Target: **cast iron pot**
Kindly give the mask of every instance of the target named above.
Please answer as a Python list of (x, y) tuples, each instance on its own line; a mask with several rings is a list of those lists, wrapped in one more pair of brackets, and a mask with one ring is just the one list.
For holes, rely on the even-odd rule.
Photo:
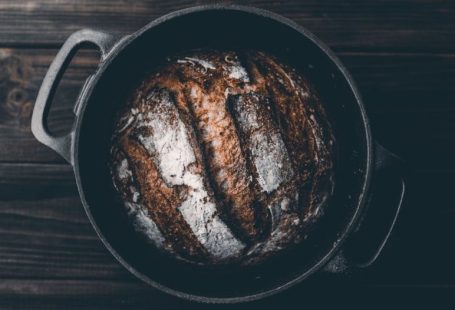
[[(398, 215), (404, 192), (404, 184), (398, 159), (372, 140), (367, 116), (358, 91), (350, 75), (332, 51), (306, 29), (283, 17), (264, 10), (240, 6), (211, 5), (195, 7), (174, 12), (157, 19), (134, 34), (120, 38), (99, 31), (80, 30), (69, 37), (51, 65), (43, 82), (35, 104), (32, 121), (32, 132), (39, 141), (56, 151), (72, 165), (83, 205), (94, 228), (105, 245), (118, 261), (136, 276), (152, 286), (175, 296), (205, 302), (238, 302), (258, 299), (284, 290), (308, 278), (311, 274), (366, 267), (376, 259), (387, 241)], [(264, 50), (285, 60), (306, 75), (320, 93), (333, 126), (336, 142), (335, 177), (335, 190), (324, 215), (304, 242), (300, 245), (258, 266), (252, 267), (229, 266), (211, 267), (188, 265), (164, 256), (143, 243), (128, 223), (124, 210), (112, 185), (108, 165), (110, 141), (115, 115), (133, 88), (144, 77), (144, 73), (168, 55), (180, 51), (203, 47), (216, 48), (234, 48)], [(74, 108), (75, 122), (72, 130), (64, 136), (53, 136), (47, 128), (47, 115), (57, 86), (74, 53), (85, 44), (99, 48), (101, 55), (99, 67), (85, 82)]]

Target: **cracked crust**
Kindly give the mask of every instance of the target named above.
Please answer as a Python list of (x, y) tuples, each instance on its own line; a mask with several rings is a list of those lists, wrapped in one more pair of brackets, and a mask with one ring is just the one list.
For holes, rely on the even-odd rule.
[(320, 217), (333, 189), (333, 135), (319, 97), (306, 80), (293, 69), (264, 52), (200, 51), (169, 57), (167, 63), (148, 77), (136, 90), (119, 116), (113, 136), (112, 160), (111, 169), (115, 185), (124, 201), (144, 210), (156, 226), (150, 225), (149, 234), (153, 234), (156, 246), (192, 262), (205, 264), (234, 262), (256, 263), (277, 252), (301, 241), (306, 227)]

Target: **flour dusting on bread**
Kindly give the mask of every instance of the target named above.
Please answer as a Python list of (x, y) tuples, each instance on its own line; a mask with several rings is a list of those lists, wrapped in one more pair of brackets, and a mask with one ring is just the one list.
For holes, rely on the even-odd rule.
[(119, 116), (114, 130), (111, 167), (114, 184), (136, 231), (156, 247), (177, 258), (198, 264), (221, 264), (228, 263), (255, 264), (304, 240), (304, 235), (324, 212), (333, 191), (333, 152), (334, 138), (323, 106), (315, 90), (296, 70), (264, 52), (199, 50), (169, 57), (166, 62), (150, 74), (136, 90)]

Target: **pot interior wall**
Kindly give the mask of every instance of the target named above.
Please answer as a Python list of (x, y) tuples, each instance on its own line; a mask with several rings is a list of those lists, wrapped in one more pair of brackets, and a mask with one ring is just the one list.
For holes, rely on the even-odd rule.
[[(236, 10), (213, 10), (197, 12), (173, 18), (142, 33), (117, 56), (102, 75), (94, 89), (86, 107), (81, 123), (78, 144), (79, 174), (88, 209), (105, 239), (125, 261), (147, 278), (173, 289), (187, 293), (211, 297), (236, 297), (250, 295), (273, 289), (303, 275), (328, 254), (345, 231), (359, 205), (359, 197), (364, 183), (366, 162), (366, 132), (357, 102), (348, 83), (337, 67), (318, 46), (298, 32), (272, 19)], [(322, 96), (336, 139), (336, 164), (335, 191), (324, 216), (306, 240), (299, 246), (259, 266), (246, 268), (236, 267), (209, 268), (179, 263), (157, 252), (137, 238), (126, 219), (125, 213), (113, 188), (107, 163), (114, 116), (126, 98), (148, 70), (159, 63), (165, 56), (178, 51), (204, 47), (229, 48), (244, 48), (268, 51), (289, 63), (307, 76)]]

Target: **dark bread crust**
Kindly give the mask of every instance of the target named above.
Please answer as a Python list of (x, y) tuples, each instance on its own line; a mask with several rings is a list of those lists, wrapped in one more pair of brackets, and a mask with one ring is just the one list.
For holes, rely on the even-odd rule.
[(183, 258), (203, 260), (207, 257), (207, 252), (200, 244), (197, 239), (177, 208), (183, 201), (182, 197), (184, 189), (178, 189), (170, 187), (164, 182), (154, 162), (150, 159), (150, 155), (141, 143), (125, 134), (119, 141), (120, 147), (125, 154), (131, 164), (132, 175), (138, 186), (139, 191), (141, 194), (140, 202), (141, 206), (145, 207), (149, 216), (153, 220), (169, 242), (172, 243), (172, 249), (176, 251)]
[[(320, 99), (314, 89), (293, 69), (262, 52), (244, 52), (196, 51), (188, 55), (171, 57), (166, 64), (143, 82), (121, 114), (113, 137), (113, 150), (120, 150), (133, 168), (133, 178), (140, 192), (141, 201), (165, 238), (168, 252), (176, 251), (183, 258), (200, 263), (223, 263), (241, 259), (246, 264), (259, 262), (268, 256), (302, 240), (309, 222), (314, 222), (323, 214), (322, 210), (333, 190), (333, 135)], [(225, 256), (213, 257), (213, 253), (218, 251), (195, 226), (187, 223), (188, 215), (182, 217), (182, 204), (193, 195), (191, 186), (175, 184), (166, 180), (167, 171), (160, 171), (156, 161), (162, 150), (144, 147), (144, 137), (153, 136), (152, 125), (137, 126), (138, 114), (131, 111), (139, 111), (144, 115), (170, 115), (163, 121), (172, 123), (181, 122), (194, 155), (194, 162), (184, 169), (201, 178), (206, 196), (203, 203), (216, 204), (216, 213), (205, 220), (212, 229), (221, 229), (231, 240), (224, 245), (230, 244), (238, 249)], [(126, 202), (133, 198), (123, 183), (115, 179), (115, 170), (121, 165), (118, 156), (112, 156), (112, 170), (119, 192)], [(165, 107), (168, 100), (172, 106), (171, 110)], [(242, 243), (248, 246), (244, 252)]]
[[(253, 242), (260, 237), (262, 224), (261, 217), (254, 212), (260, 210), (254, 207), (255, 201), (252, 193), (252, 182), (245, 158), (240, 145), (240, 140), (237, 134), (233, 120), (226, 106), (224, 98), (221, 100), (214, 99), (207, 102), (201, 102), (201, 100), (193, 100), (190, 105), (200, 137), (204, 152), (207, 159), (206, 163), (212, 177), (215, 191), (219, 200), (224, 202), (221, 207), (226, 218), (230, 218), (234, 224), (230, 227), (240, 227), (240, 230), (236, 229), (238, 237), (245, 241)], [(207, 115), (214, 115), (208, 118)]]
[[(177, 105), (186, 124), (194, 129), (199, 146), (195, 148), (203, 152), (199, 156), (204, 158), (207, 168), (207, 173), (212, 181), (209, 186), (214, 192), (219, 205), (220, 215), (225, 221), (234, 223), (230, 227), (242, 241), (249, 243), (259, 240), (266, 230), (264, 223), (269, 215), (260, 208), (255, 207), (254, 195), (251, 195), (252, 187), (252, 178), (250, 174), (250, 170), (246, 168), (246, 160), (242, 152), (232, 117), (227, 109), (224, 92), (227, 87), (238, 87), (239, 81), (223, 78), (223, 71), (214, 72), (208, 84), (204, 77), (205, 71), (200, 72), (190, 67), (178, 66), (167, 66), (160, 73), (143, 84), (142, 93), (146, 93), (157, 88), (164, 88), (172, 91)], [(224, 61), (222, 56), (214, 55), (206, 55), (207, 59), (213, 62)], [(234, 58), (235, 54), (231, 52), (225, 56)]]
[(326, 200), (333, 190), (333, 185), (331, 180), (333, 164), (332, 158), (333, 150), (333, 135), (320, 99), (310, 85), (302, 76), (280, 64), (273, 58), (261, 53), (252, 53), (248, 59), (252, 59), (249, 64), (258, 75), (268, 75), (268, 79), (264, 79), (271, 97), (274, 102), (275, 112), (292, 159), (296, 168), (300, 170), (299, 177), (302, 185), (299, 190), (302, 197), (306, 197), (304, 216), (304, 220), (315, 220), (315, 216), (321, 211), (318, 207)]

